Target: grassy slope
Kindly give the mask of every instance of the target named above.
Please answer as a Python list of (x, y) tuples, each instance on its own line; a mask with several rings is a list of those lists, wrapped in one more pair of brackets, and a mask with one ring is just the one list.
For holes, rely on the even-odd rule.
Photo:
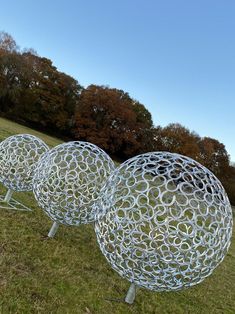
[[(187, 290), (179, 292), (157, 293), (142, 289), (138, 291), (136, 302), (131, 306), (123, 303), (110, 300), (123, 298), (129, 286), (128, 282), (118, 276), (110, 267), (100, 252), (98, 247), (92, 225), (77, 227), (60, 227), (55, 238), (49, 240), (45, 238), (51, 225), (50, 221), (47, 217), (37, 206), (31, 193), (20, 193), (16, 196), (27, 205), (33, 208), (34, 212), (17, 212), (1, 209), (0, 230), (0, 313), (114, 313), (235, 313), (235, 240), (232, 244), (230, 250), (223, 263), (216, 269), (212, 275), (199, 285)], [(12, 134), (21, 133), (30, 133), (40, 137), (53, 147), (62, 141), (0, 118), (0, 140)]]

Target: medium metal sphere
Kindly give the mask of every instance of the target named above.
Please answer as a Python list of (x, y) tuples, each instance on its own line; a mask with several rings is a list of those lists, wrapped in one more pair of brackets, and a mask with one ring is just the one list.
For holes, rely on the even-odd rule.
[(114, 169), (114, 164), (110, 157), (101, 149), (95, 145), (87, 142), (80, 142), (76, 141), (66, 143), (59, 145), (52, 149), (43, 156), (40, 161), (37, 168), (34, 179), (33, 191), (36, 199), (41, 207), (51, 219), (57, 222), (68, 225), (76, 225), (89, 223), (95, 220), (96, 204), (100, 190), (105, 183), (108, 177)]
[(9, 189), (16, 191), (32, 191), (32, 180), (37, 163), (40, 158), (45, 152), (49, 150), (48, 146), (40, 139), (32, 135), (28, 134), (20, 134), (11, 136), (4, 140), (0, 144), (0, 182)]
[(165, 152), (153, 152), (134, 157), (125, 162), (116, 169), (110, 177), (103, 189), (99, 206), (100, 217), (95, 224), (97, 239), (102, 252), (110, 264), (122, 277), (139, 286), (158, 291), (178, 290), (198, 284), (214, 270), (223, 259), (230, 245), (232, 230), (232, 210), (226, 192), (218, 179), (205, 167), (190, 158), (177, 154)]

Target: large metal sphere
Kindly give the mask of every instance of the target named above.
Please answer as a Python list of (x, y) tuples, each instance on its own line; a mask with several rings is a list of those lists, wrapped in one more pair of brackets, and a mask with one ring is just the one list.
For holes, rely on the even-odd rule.
[(26, 134), (20, 134), (9, 137), (0, 143), (0, 181), (9, 189), (16, 191), (32, 191), (32, 181), (34, 173), (37, 163), (40, 158), (45, 152), (49, 150), (48, 146), (40, 139), (32, 135)]
[(164, 152), (154, 152), (137, 156), (127, 161), (114, 171), (102, 192), (100, 204), (100, 217), (95, 225), (95, 229), (101, 250), (113, 268), (123, 277), (139, 286), (158, 291), (176, 290), (192, 286), (199, 283), (213, 271), (223, 259), (229, 247), (232, 233), (232, 211), (227, 195), (219, 180), (207, 169), (194, 160), (181, 155)]
[(62, 224), (73, 225), (85, 224), (94, 221), (96, 210), (95, 206), (99, 195), (100, 190), (105, 183), (108, 177), (114, 169), (114, 164), (110, 157), (105, 152), (95, 145), (85, 142), (80, 142), (76, 141), (62, 144), (55, 147), (43, 156), (38, 165), (34, 179), (34, 185), (33, 189), (35, 197), (41, 207), (48, 215), (51, 219)]

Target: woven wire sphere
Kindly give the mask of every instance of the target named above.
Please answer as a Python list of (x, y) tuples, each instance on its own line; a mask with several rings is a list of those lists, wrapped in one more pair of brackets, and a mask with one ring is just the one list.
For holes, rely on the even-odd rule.
[(94, 221), (96, 210), (96, 203), (99, 196), (99, 191), (105, 183), (108, 177), (114, 169), (114, 164), (111, 158), (101, 149), (95, 145), (87, 142), (81, 142), (75, 141), (58, 145), (43, 156), (39, 163), (35, 174), (33, 190), (35, 197), (39, 205), (51, 219), (62, 224), (71, 225), (76, 225), (89, 223)]
[(28, 134), (18, 134), (7, 138), (0, 143), (0, 182), (9, 189), (16, 191), (32, 191), (32, 181), (37, 163), (40, 158), (45, 152), (49, 150), (48, 146), (40, 139), (32, 135)]
[(97, 239), (102, 252), (111, 265), (120, 275), (136, 285), (157, 291), (179, 290), (199, 283), (210, 274), (222, 261), (230, 245), (232, 230), (232, 210), (226, 192), (218, 179), (205, 167), (190, 158), (177, 154), (165, 152), (153, 152), (134, 157), (125, 162), (114, 171), (102, 192), (100, 203), (100, 217), (95, 224)]

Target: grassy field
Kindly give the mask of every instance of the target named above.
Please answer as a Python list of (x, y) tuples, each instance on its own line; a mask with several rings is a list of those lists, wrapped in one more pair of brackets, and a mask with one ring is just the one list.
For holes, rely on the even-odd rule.
[[(211, 276), (198, 286), (179, 292), (157, 293), (142, 289), (138, 290), (137, 298), (133, 306), (121, 302), (130, 284), (113, 271), (99, 250), (92, 224), (79, 227), (68, 227), (62, 226), (54, 239), (47, 239), (46, 235), (51, 225), (51, 221), (37, 206), (31, 193), (20, 193), (15, 196), (34, 210), (30, 212), (19, 212), (1, 209), (0, 230), (0, 313), (82, 313), (114, 313), (177, 313), (235, 313), (235, 241), (233, 241), (230, 250), (222, 264), (215, 270)], [(59, 144), (60, 140), (0, 118), (0, 140), (17, 133), (29, 133), (38, 136), (51, 146)], [(6, 191), (1, 187), (1, 193)]]

